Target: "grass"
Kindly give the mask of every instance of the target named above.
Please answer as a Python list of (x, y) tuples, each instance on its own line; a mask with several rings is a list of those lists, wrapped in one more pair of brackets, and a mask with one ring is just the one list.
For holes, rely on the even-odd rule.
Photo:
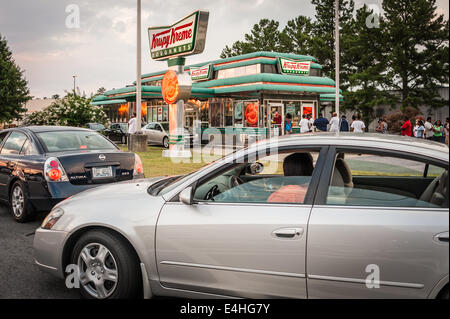
[[(147, 151), (145, 152), (137, 152), (141, 159), (143, 164), (145, 177), (166, 176), (187, 174), (204, 166), (209, 163), (204, 162), (198, 163), (194, 163), (192, 157), (190, 158), (188, 162), (177, 162), (173, 161), (169, 158), (163, 157), (162, 153), (165, 148), (153, 146), (148, 146)], [(126, 151), (128, 150), (126, 146), (119, 146), (122, 150)], [(220, 156), (216, 156), (214, 159), (220, 158)]]

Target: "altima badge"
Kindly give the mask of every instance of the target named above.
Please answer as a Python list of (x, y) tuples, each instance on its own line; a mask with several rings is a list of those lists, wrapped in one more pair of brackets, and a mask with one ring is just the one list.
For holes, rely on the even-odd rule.
[(100, 154), (102, 155), (99, 155), (99, 159), (103, 161), (107, 158), (106, 157), (104, 154)]

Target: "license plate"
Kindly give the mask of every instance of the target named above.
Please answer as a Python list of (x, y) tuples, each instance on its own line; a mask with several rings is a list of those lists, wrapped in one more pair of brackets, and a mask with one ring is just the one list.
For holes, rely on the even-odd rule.
[(106, 166), (108, 167), (93, 167), (92, 170), (92, 175), (94, 179), (101, 178), (105, 178), (112, 177), (113, 175), (111, 166)]

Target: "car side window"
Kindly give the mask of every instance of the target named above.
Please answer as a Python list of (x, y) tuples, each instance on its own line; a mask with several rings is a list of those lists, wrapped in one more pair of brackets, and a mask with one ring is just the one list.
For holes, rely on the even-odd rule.
[(25, 143), (24, 143), (20, 153), (20, 155), (30, 156), (31, 155), (38, 155), (38, 152), (36, 148), (32, 142), (28, 139), (27, 139)]
[(448, 171), (443, 167), (427, 164), (419, 160), (400, 158), (400, 157), (348, 152), (341, 152), (336, 155), (331, 179), (325, 204), (332, 205), (388, 207), (448, 207), (447, 191), (448, 183)]
[(242, 203), (293, 204), (304, 204), (308, 189), (311, 182), (316, 162), (319, 155), (319, 150), (298, 150), (269, 155), (261, 156), (257, 158), (236, 163), (235, 165), (203, 182), (195, 188), (194, 201), (205, 202)]
[(154, 130), (155, 128), (155, 123), (149, 123), (146, 127), (146, 129)]
[(15, 131), (13, 131), (8, 137), (4, 144), (3, 149), (2, 147), (1, 154), (4, 155), (18, 155), (20, 152), (27, 138), (23, 133)]
[(8, 133), (9, 132), (2, 132), (4, 133), (0, 133), (0, 148), (4, 140)]

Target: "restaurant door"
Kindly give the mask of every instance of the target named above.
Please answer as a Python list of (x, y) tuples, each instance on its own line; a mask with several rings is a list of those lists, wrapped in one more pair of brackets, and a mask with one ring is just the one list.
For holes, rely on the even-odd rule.
[(282, 103), (269, 103), (268, 106), (268, 127), (270, 127), (270, 136), (276, 136), (283, 135), (284, 133), (284, 129), (283, 125), (284, 121), (284, 108)]
[(314, 103), (310, 102), (302, 102), (301, 109), (301, 115), (303, 116), (304, 114), (309, 115), (314, 119), (316, 118)]

